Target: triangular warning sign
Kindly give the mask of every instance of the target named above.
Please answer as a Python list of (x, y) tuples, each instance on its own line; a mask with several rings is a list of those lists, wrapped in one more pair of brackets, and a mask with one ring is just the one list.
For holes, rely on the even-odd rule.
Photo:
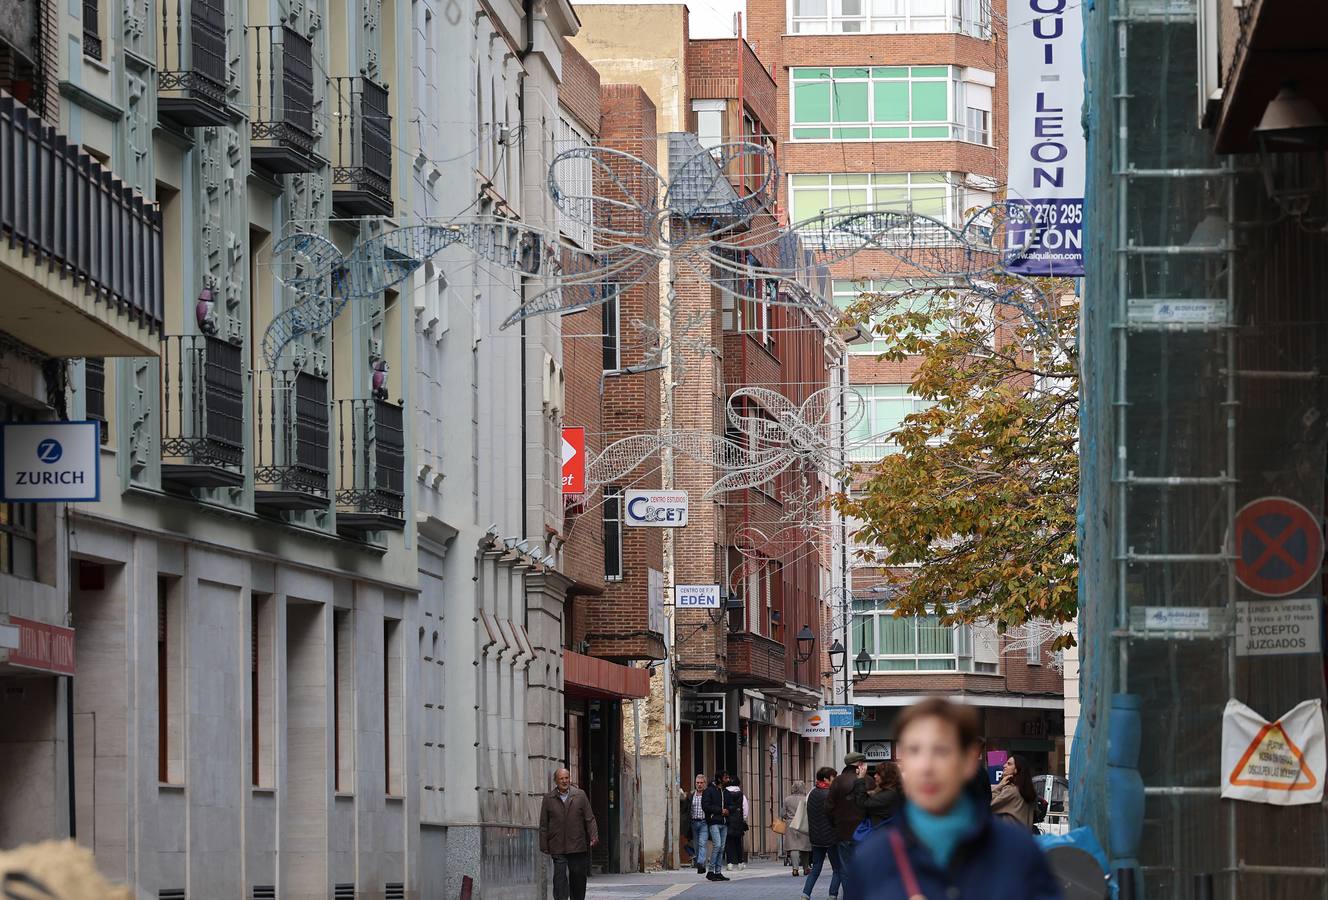
[(1290, 738), (1280, 720), (1263, 725), (1227, 778), (1232, 786), (1263, 788), (1282, 791), (1305, 791), (1314, 789), (1319, 782), (1306, 762), (1303, 753)]

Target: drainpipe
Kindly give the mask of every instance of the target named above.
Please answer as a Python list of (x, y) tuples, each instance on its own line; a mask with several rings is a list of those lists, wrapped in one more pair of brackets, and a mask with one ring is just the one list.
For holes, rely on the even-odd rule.
[[(520, 349), (519, 375), (520, 379), (520, 419), (521, 507), (519, 512), (520, 536), (527, 539), (528, 514), (527, 381), (527, 323), (524, 316), (520, 323), (519, 345)], [(528, 74), (525, 70), (525, 60), (533, 52), (534, 34), (533, 16), (535, 0), (522, 0), (525, 34), (525, 46), (516, 57), (522, 66), (518, 99), (519, 133), (523, 136), (520, 145), (524, 152), (526, 113), (526, 95)], [(520, 276), (520, 300), (523, 307), (527, 299), (528, 281), (526, 276)], [(525, 187), (525, 161), (522, 157), (518, 161), (521, 190)]]

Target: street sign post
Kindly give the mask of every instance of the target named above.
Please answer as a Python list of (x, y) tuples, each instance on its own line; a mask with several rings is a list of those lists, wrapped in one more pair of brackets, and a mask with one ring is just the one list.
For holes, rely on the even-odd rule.
[(1287, 498), (1274, 496), (1258, 499), (1242, 507), (1236, 515), (1233, 532), (1236, 578), (1246, 589), (1264, 596), (1283, 596), (1299, 591), (1320, 575), (1324, 551), (1323, 533), (1318, 519), (1303, 505)]

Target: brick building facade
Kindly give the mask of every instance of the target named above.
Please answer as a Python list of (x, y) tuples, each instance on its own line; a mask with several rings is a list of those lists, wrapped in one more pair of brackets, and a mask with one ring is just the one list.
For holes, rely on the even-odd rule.
[[(845, 8), (801, 0), (748, 0), (747, 37), (775, 84), (782, 213), (791, 224), (845, 205), (914, 210), (957, 228), (971, 211), (1000, 196), (1006, 164), (1007, 80), (1004, 1), (995, 0), (985, 14), (981, 4), (950, 0), (941, 16), (931, 0), (904, 0), (887, 19), (842, 14)], [(1011, 651), (996, 634), (976, 628), (943, 629), (926, 620), (904, 623), (888, 616), (880, 572), (849, 560), (851, 590), (834, 620), (851, 659), (865, 648), (873, 658), (871, 673), (854, 687), (854, 701), (865, 709), (863, 723), (853, 734), (858, 747), (875, 759), (889, 758), (894, 712), (923, 694), (943, 694), (980, 707), (991, 748), (1026, 753), (1036, 767), (1063, 768), (1063, 681), (1048, 652)], [(850, 348), (847, 381), (864, 396), (869, 410), (857, 436), (867, 442), (852, 456), (865, 464), (892, 450), (887, 435), (902, 417), (922, 405), (908, 390), (917, 362), (879, 360), (880, 347), (866, 342)], [(841, 306), (857, 299), (862, 291), (889, 292), (911, 273), (906, 263), (879, 253), (860, 253), (832, 266), (835, 300)]]

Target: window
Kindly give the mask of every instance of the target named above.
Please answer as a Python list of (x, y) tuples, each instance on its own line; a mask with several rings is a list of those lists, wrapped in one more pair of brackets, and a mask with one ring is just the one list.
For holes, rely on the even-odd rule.
[[(894, 279), (873, 279), (833, 280), (833, 301), (838, 309), (843, 310), (856, 303), (863, 294), (876, 294), (881, 295), (902, 294), (913, 289), (908, 280)], [(908, 311), (927, 312), (932, 297), (918, 293), (912, 293), (899, 299), (896, 305), (884, 310), (885, 316)], [(888, 351), (891, 345), (889, 341), (874, 338), (869, 344), (850, 344), (847, 351), (851, 354), (866, 355), (878, 355)], [(926, 331), (931, 334), (940, 333), (942, 323), (934, 322)]]
[(383, 697), (384, 777), (385, 794), (390, 797), (404, 797), (405, 789), (402, 755), (404, 748), (402, 673), (401, 622), (397, 620), (384, 618), (383, 623)]
[(333, 610), (333, 746), (334, 790), (339, 793), (353, 793), (355, 789), (354, 780), (354, 653), (352, 612), (346, 609)]
[(990, 0), (789, 0), (789, 33), (798, 34), (852, 33), (961, 32), (984, 38), (990, 33)]
[(97, 357), (84, 359), (85, 409), (87, 419), (99, 422), (99, 438), (102, 445), (108, 444), (109, 430), (105, 404), (106, 396), (105, 359)]
[(934, 402), (911, 396), (908, 384), (864, 384), (851, 386), (864, 397), (866, 405), (865, 413), (851, 431), (849, 441), (855, 445), (850, 451), (851, 458), (858, 461), (873, 460), (898, 449), (892, 434), (902, 425), (905, 416), (928, 409)]
[(943, 173), (899, 173), (895, 174), (799, 174), (790, 176), (790, 191), (793, 222), (803, 222), (814, 218), (825, 211), (854, 209), (859, 210), (879, 209), (918, 213), (952, 225), (958, 218), (957, 197), (961, 192), (955, 188), (950, 177)]
[(250, 692), (251, 728), (251, 784), (255, 787), (271, 787), (275, 784), (273, 727), (275, 722), (273, 673), (274, 669), (274, 603), (272, 595), (253, 593), (250, 602)]
[[(592, 159), (587, 155), (560, 159), (551, 174), (557, 181), (560, 194), (556, 219), (560, 232), (584, 249), (592, 249), (594, 208), (593, 169)], [(557, 125), (554, 146), (555, 154), (590, 146), (590, 141), (578, 126), (566, 117), (560, 117)]]
[(604, 371), (616, 371), (621, 369), (620, 326), (620, 310), (617, 290), (605, 288), (609, 298), (601, 304), (602, 316), (602, 367)]
[(617, 486), (609, 486), (604, 489), (603, 520), (605, 575), (606, 581), (620, 581), (623, 577), (623, 537), (624, 517), (622, 488)]
[(696, 117), (696, 132), (700, 145), (707, 150), (713, 149), (724, 142), (724, 117), (727, 105), (726, 100), (694, 100), (691, 105)]
[(791, 70), (792, 120), (791, 139), (796, 140), (946, 140), (955, 138), (950, 104), (955, 82), (954, 69), (948, 66), (796, 68)]
[[(32, 580), (36, 580), (36, 555), (37, 505), (32, 503), (0, 503), (0, 573)], [(24, 422), (33, 420), (31, 413), (26, 409), (0, 401), (0, 421)]]
[[(795, 141), (964, 140), (989, 144), (990, 131), (978, 141), (967, 122), (958, 122), (959, 112), (970, 106), (986, 110), (990, 119), (991, 89), (983, 82), (994, 81), (993, 73), (975, 69), (965, 70), (944, 66), (837, 67), (793, 68), (791, 72), (791, 139)], [(977, 83), (961, 80), (962, 72)]]
[(157, 668), (158, 688), (157, 705), (158, 727), (158, 777), (160, 784), (184, 784), (183, 740), (184, 736), (182, 591), (179, 579), (159, 574), (157, 601)]
[(1042, 648), (1041, 643), (1031, 639), (1027, 647), (1026, 657), (1028, 666), (1042, 666)]
[(937, 616), (896, 617), (890, 609), (885, 597), (855, 597), (853, 604), (854, 615), (851, 639), (850, 658), (864, 648), (873, 660), (872, 672), (972, 671), (971, 639), (968, 626), (943, 626)]
[(103, 56), (103, 47), (100, 35), (99, 8), (98, 0), (83, 0), (82, 28), (83, 32), (82, 50), (84, 55), (96, 60), (101, 60)]

